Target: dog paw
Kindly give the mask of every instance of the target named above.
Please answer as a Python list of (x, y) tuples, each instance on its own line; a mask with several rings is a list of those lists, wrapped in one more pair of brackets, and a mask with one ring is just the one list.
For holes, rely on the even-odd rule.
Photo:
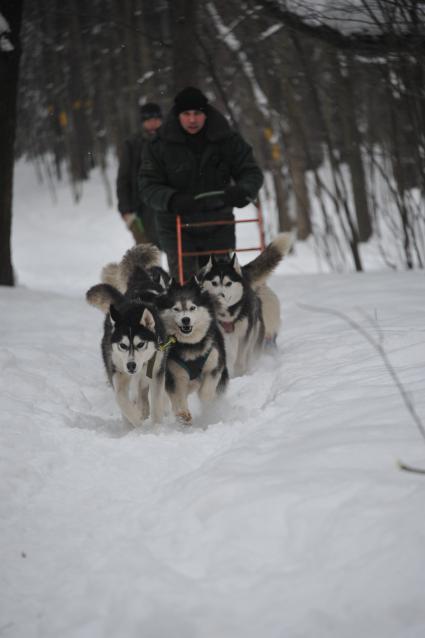
[(182, 423), (189, 424), (192, 422), (192, 416), (190, 412), (188, 411), (179, 411), (176, 416)]

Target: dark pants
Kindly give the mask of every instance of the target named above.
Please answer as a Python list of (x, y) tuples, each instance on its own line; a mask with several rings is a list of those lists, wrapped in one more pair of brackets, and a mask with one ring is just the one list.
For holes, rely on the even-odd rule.
[(141, 219), (143, 226), (143, 231), (144, 237), (143, 241), (136, 239), (136, 243), (152, 243), (159, 247), (159, 242), (158, 231), (156, 223), (156, 219), (155, 212), (149, 210), (145, 209), (139, 209), (137, 212), (137, 216)]
[[(235, 235), (235, 228), (234, 224), (220, 225), (199, 229), (182, 229), (182, 242), (183, 252), (195, 252), (221, 250), (231, 251), (235, 249), (236, 244)], [(158, 229), (161, 249), (167, 254), (170, 275), (178, 280), (178, 268), (177, 239), (176, 228), (168, 223), (163, 225), (159, 222)], [(208, 261), (209, 255), (201, 256), (184, 257), (183, 261), (184, 277), (185, 281), (198, 272), (200, 268)]]

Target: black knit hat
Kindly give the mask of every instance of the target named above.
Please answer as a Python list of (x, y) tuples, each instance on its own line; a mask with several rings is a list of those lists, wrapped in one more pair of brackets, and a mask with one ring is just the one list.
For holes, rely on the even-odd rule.
[(140, 116), (142, 121), (148, 120), (152, 118), (157, 118), (162, 119), (162, 114), (161, 109), (159, 105), (155, 103), (146, 103), (140, 107)]
[(185, 111), (195, 110), (200, 111), (205, 111), (208, 104), (208, 99), (200, 90), (194, 87), (186, 87), (175, 96), (174, 103), (174, 111), (176, 116)]

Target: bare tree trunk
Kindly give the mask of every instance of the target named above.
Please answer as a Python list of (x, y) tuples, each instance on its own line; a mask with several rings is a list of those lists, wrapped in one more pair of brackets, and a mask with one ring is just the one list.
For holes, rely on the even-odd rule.
[(297, 228), (297, 238), (301, 240), (306, 240), (311, 233), (310, 204), (309, 195), (305, 177), (306, 167), (305, 156), (297, 138), (291, 133), (291, 143), (288, 147), (288, 155), (287, 159), (295, 197)]
[[(356, 213), (359, 241), (366, 241), (372, 236), (372, 227), (366, 188), (366, 183), (364, 169), (361, 154), (361, 139), (357, 123), (356, 115), (354, 91), (352, 81), (352, 67), (351, 60), (335, 58), (338, 82), (341, 88), (343, 120), (343, 133), (347, 160), (350, 170), (352, 185), (354, 205)], [(341, 67), (341, 62), (344, 62), (344, 72)]]
[(199, 66), (198, 48), (196, 39), (197, 11), (198, 4), (196, 0), (174, 0), (170, 4), (173, 39), (174, 81), (174, 88), (176, 92), (189, 85), (195, 86), (198, 84)]
[(11, 32), (3, 33), (2, 44), (0, 51), (0, 86), (3, 87), (0, 102), (0, 241), (0, 285), (14, 286), (14, 277), (11, 258), (11, 232), (14, 154), (14, 145), (16, 129), (17, 97), (19, 70), (19, 63), (21, 51), (20, 42), (20, 31), (22, 18), (23, 0), (2, 0), (2, 14), (9, 26)]

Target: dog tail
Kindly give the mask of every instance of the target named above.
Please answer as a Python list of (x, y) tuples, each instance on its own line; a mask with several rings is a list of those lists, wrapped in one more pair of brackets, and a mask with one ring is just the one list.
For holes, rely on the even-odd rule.
[(287, 254), (291, 248), (294, 240), (294, 233), (280, 233), (265, 249), (259, 256), (242, 268), (244, 274), (248, 279), (252, 287), (255, 289), (265, 283), (267, 279), (283, 258)]
[(155, 266), (160, 266), (161, 260), (160, 250), (154, 244), (141, 244), (133, 247), (126, 252), (119, 266), (120, 276), (121, 281), (128, 283), (130, 278), (136, 269), (140, 269), (147, 270)]
[(100, 310), (106, 315), (109, 311), (111, 304), (118, 305), (125, 300), (121, 292), (111, 285), (106, 283), (102, 283), (91, 287), (86, 294), (86, 298), (87, 302)]

